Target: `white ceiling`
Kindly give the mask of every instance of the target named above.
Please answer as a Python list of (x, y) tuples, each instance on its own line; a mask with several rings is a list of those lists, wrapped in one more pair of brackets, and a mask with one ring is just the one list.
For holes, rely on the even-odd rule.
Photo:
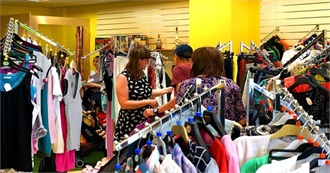
[[(129, 1), (127, 0), (0, 0), (0, 4), (4, 5), (21, 6), (43, 7), (51, 8), (52, 7), (56, 7), (75, 6), (86, 5), (102, 3), (114, 2), (123, 1)], [(130, 0), (133, 1), (139, 1), (137, 0)]]

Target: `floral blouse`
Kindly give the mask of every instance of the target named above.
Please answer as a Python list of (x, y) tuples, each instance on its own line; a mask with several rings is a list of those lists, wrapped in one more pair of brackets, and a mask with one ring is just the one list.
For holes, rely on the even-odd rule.
[[(230, 79), (228, 79), (224, 77), (199, 77), (202, 81), (202, 88), (206, 88), (204, 87), (210, 88), (218, 84), (219, 80), (225, 80), (226, 85), (225, 88), (225, 118), (231, 120), (233, 120), (237, 122), (242, 119), (246, 116), (246, 112), (244, 107), (243, 105), (242, 98), (240, 90), (240, 87)], [(176, 100), (177, 104), (180, 101), (187, 91), (187, 90), (191, 85), (195, 85), (195, 79), (197, 78), (191, 78), (182, 82), (179, 88)], [(213, 106), (213, 110), (218, 114), (218, 97), (219, 91), (217, 91), (210, 97), (206, 98), (202, 101), (202, 105), (205, 107), (209, 106)]]

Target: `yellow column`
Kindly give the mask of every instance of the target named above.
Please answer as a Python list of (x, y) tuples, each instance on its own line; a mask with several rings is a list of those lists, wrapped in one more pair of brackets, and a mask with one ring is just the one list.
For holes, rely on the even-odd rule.
[(190, 21), (189, 42), (193, 49), (203, 46), (216, 46), (220, 40), (224, 44), (231, 40), (233, 41), (233, 50), (235, 54), (239, 54), (240, 41), (243, 41), (244, 43), (249, 45), (251, 40), (252, 41), (259, 45), (260, 19), (260, 0), (189, 0), (190, 16)]
[(190, 21), (189, 38), (189, 42), (191, 46), (195, 49), (202, 46), (210, 46), (215, 47), (219, 41), (225, 42), (231, 39), (231, 0), (190, 0), (189, 3)]

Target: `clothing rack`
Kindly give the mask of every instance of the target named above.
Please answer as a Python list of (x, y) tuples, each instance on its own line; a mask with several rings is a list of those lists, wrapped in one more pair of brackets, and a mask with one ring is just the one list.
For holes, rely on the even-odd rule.
[(269, 68), (270, 67), (273, 68), (274, 66), (274, 65), (269, 59), (267, 56), (268, 55), (265, 55), (263, 51), (261, 51), (257, 45), (252, 41), (251, 42), (251, 50), (252, 52), (254, 48), (263, 58), (267, 63)]
[(243, 50), (244, 48), (250, 51), (251, 53), (251, 46), (249, 46), (245, 44), (241, 41), (240, 44), (240, 53), (243, 53)]
[(71, 56), (75, 55), (75, 53), (70, 51), (70, 50), (66, 48), (63, 46), (59, 45), (59, 44), (54, 42), (54, 41), (43, 35), (38, 32), (25, 24), (22, 23), (17, 20), (15, 20), (15, 25), (17, 25), (21, 27), (31, 33), (45, 41), (54, 46), (64, 51), (69, 55)]
[(100, 52), (102, 50), (111, 45), (111, 42), (107, 43), (109, 44), (106, 44), (100, 48), (92, 52), (91, 52), (88, 54), (82, 57), (82, 59), (85, 59), (96, 53)]
[(279, 27), (278, 25), (275, 29), (268, 34), (262, 39), (261, 38), (260, 43), (262, 43), (269, 39), (270, 39), (270, 37), (274, 36), (272, 35), (277, 35), (275, 34), (279, 31)]
[(319, 25), (317, 24), (316, 26), (303, 37), (300, 39), (302, 40), (308, 36), (312, 33), (318, 31), (319, 29)]
[(197, 104), (200, 99), (203, 99), (207, 97), (218, 90), (223, 89), (225, 86), (225, 82), (222, 80), (220, 80), (219, 84), (216, 85), (209, 89), (204, 89), (204, 92), (193, 98), (189, 101), (185, 103), (181, 106), (176, 106), (176, 108), (172, 111), (166, 111), (164, 116), (160, 118), (155, 118), (156, 120), (148, 125), (148, 127), (146, 127), (140, 130), (133, 130), (137, 132), (136, 133), (120, 142), (117, 141), (113, 142), (115, 143), (115, 150), (119, 151), (120, 150), (131, 144), (146, 135), (153, 130), (159, 127), (169, 121), (174, 117), (184, 111), (188, 109), (193, 105)]
[(305, 52), (309, 49), (316, 43), (321, 39), (323, 40), (321, 40), (324, 48), (327, 44), (326, 39), (327, 30), (322, 30), (322, 33), (321, 33), (315, 38), (307, 45), (301, 50), (296, 54), (287, 62), (283, 65), (284, 69), (286, 67), (297, 59)]
[(222, 49), (229, 46), (229, 51), (232, 52), (232, 41), (229, 41), (229, 42), (223, 45), (221, 44), (223, 43), (219, 42), (216, 48), (221, 51), (222, 51)]
[(320, 124), (320, 120), (315, 121), (312, 115), (308, 115), (308, 113), (300, 106), (298, 102), (292, 95), (288, 90), (288, 89), (281, 85), (280, 81), (278, 81), (276, 86), (277, 93), (283, 93), (285, 98), (281, 99), (287, 104), (286, 107), (295, 112), (298, 117), (298, 121), (299, 119), (304, 125), (304, 127), (309, 127), (308, 129), (313, 133), (314, 131), (316, 138), (313, 140), (318, 142), (319, 146), (323, 147), (326, 153), (330, 153), (330, 145), (329, 140), (325, 134), (321, 131), (318, 125)]
[(7, 29), (7, 34), (6, 32), (5, 38), (3, 51), (4, 57), (5, 55), (3, 65), (8, 65), (8, 52), (9, 52), (11, 48), (11, 44), (13, 39), (14, 27), (14, 18), (10, 18)]
[(159, 57), (163, 59), (164, 57), (164, 59), (168, 59), (168, 57), (167, 57), (160, 52), (152, 49), (149, 47), (147, 48), (151, 51), (150, 52), (151, 57), (156, 58), (159, 56)]
[(309, 115), (308, 114), (299, 104), (298, 102), (288, 90), (288, 89), (281, 85), (281, 81), (279, 80), (274, 81), (274, 86), (275, 84), (274, 91), (270, 92), (259, 86), (258, 84), (254, 83), (253, 79), (248, 79), (247, 84), (248, 88), (247, 97), (247, 105), (246, 110), (247, 108), (246, 124), (248, 127), (249, 119), (249, 108), (250, 94), (253, 94), (253, 90), (255, 89), (266, 96), (271, 100), (275, 100), (275, 94), (283, 94), (284, 96), (280, 101), (280, 105), (284, 106), (287, 110), (293, 111), (297, 116), (298, 117), (297, 119), (301, 121), (305, 128), (306, 126), (312, 132), (310, 133), (315, 132), (317, 139), (316, 139), (320, 146), (325, 147), (324, 149), (328, 154), (330, 151), (330, 145), (329, 141), (326, 136), (319, 128), (318, 124), (320, 124), (320, 120), (315, 121), (314, 119), (313, 121), (313, 116)]
[(324, 59), (328, 57), (326, 56), (330, 56), (330, 46), (325, 47), (319, 54), (318, 54), (305, 62), (305, 65), (308, 65), (313, 64), (319, 62)]

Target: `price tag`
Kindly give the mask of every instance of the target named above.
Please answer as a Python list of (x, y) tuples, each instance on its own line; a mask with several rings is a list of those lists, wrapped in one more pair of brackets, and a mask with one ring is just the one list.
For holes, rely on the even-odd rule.
[(10, 84), (8, 83), (7, 82), (4, 86), (5, 91), (7, 92), (11, 90), (12, 90), (12, 88)]

